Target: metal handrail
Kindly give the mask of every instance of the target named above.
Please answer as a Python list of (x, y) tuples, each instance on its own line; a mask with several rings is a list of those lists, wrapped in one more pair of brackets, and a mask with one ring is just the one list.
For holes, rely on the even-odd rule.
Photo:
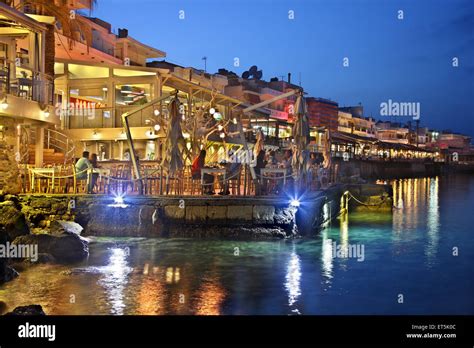
[[(64, 164), (71, 163), (74, 158), (75, 148), (75, 144), (68, 136), (63, 133), (53, 129), (45, 129), (46, 132), (45, 137), (45, 143), (44, 145), (46, 149), (52, 148), (64, 154)], [(29, 133), (30, 144), (34, 144), (36, 140), (36, 136)], [(55, 137), (51, 136), (55, 134)]]

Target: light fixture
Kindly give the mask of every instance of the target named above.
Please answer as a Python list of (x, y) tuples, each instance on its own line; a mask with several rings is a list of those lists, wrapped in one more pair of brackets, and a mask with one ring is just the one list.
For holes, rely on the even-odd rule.
[(108, 89), (107, 87), (103, 87), (102, 89), (105, 93), (106, 91), (107, 93)]
[(233, 123), (236, 124), (237, 124), (237, 118), (234, 117), (233, 119)]
[(190, 138), (190, 134), (188, 133), (183, 132), (183, 134), (182, 132), (183, 138), (187, 139)]
[(248, 130), (246, 129), (248, 128), (244, 127), (242, 128), (243, 132), (246, 132)]
[(146, 119), (145, 121), (145, 125), (146, 123), (147, 125), (151, 123), (152, 122), (148, 119)]
[(296, 208), (300, 206), (300, 201), (297, 199), (292, 199), (290, 202), (290, 206), (294, 207)]
[(218, 130), (221, 131), (223, 130), (223, 126), (222, 125), (218, 125)]
[(213, 115), (213, 118), (218, 121), (222, 120), (222, 116), (219, 112), (215, 112)]
[(155, 131), (159, 131), (161, 128), (162, 127), (158, 124), (155, 124), (154, 127)]
[(113, 193), (114, 197), (113, 202), (113, 204), (108, 204), (109, 207), (120, 208), (127, 208), (128, 206), (129, 205), (125, 204), (124, 195), (125, 195), (124, 193), (120, 194)]
[(50, 112), (47, 110), (45, 111), (43, 111), (43, 115), (46, 119), (47, 118), (50, 116)]
[(216, 111), (214, 108), (210, 108), (209, 113), (212, 115), (214, 115)]
[(154, 114), (155, 116), (159, 116), (160, 115), (160, 111), (158, 109), (154, 109)]
[(8, 103), (6, 98), (0, 103), (0, 107), (2, 110), (6, 110), (8, 107)]
[(225, 133), (223, 132), (221, 133), (220, 134), (220, 138), (224, 139), (225, 137)]

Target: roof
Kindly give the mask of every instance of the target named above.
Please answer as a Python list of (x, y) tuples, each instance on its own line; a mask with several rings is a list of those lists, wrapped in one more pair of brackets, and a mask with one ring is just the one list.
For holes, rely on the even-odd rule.
[(12, 7), (0, 2), (0, 9), (1, 15), (11, 19), (22, 24), (22, 25), (26, 26), (30, 29), (37, 32), (45, 31), (47, 30), (46, 26), (32, 18), (17, 10)]
[(331, 138), (334, 139), (349, 142), (362, 142), (377, 143), (379, 140), (375, 138), (362, 136), (356, 134), (352, 134), (344, 132), (334, 132), (331, 134)]

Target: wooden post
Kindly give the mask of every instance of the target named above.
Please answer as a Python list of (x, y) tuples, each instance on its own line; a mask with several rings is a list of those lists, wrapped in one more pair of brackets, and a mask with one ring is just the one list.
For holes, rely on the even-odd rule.
[(43, 166), (43, 161), (44, 143), (45, 137), (44, 139), (45, 134), (45, 130), (43, 126), (39, 125), (36, 128), (36, 133), (35, 154), (35, 167), (39, 168)]
[(138, 184), (138, 190), (140, 195), (143, 195), (143, 182), (142, 182), (135, 151), (133, 142), (127, 117), (130, 115), (126, 113), (122, 115), (122, 120), (125, 130), (130, 151), (130, 156), (133, 168), (134, 175), (137, 180)]

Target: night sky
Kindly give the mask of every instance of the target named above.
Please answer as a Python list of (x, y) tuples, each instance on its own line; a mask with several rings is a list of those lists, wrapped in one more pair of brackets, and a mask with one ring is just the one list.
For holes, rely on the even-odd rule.
[[(421, 124), (441, 130), (448, 129), (474, 136), (474, 0), (332, 0), (189, 0), (185, 1), (159, 0), (99, 0), (93, 15), (111, 23), (115, 30), (124, 27), (129, 29), (129, 34), (136, 39), (166, 52), (167, 60), (185, 66), (204, 68), (203, 56), (208, 56), (207, 72), (217, 72), (218, 68), (230, 69), (240, 75), (253, 64), (263, 70), (263, 78), (280, 77), (292, 72), (292, 82), (298, 84), (301, 76), (301, 83), (308, 95), (336, 100), (341, 107), (363, 103), (366, 116), (404, 122), (411, 117), (380, 117), (380, 103), (390, 100), (421, 103)], [(453, 57), (459, 58), (459, 67), (452, 67)], [(342, 66), (344, 57), (349, 58), (349, 67)], [(234, 58), (240, 58), (240, 67), (234, 67)], [(403, 10), (403, 20), (398, 20), (399, 10)], [(179, 18), (180, 10), (184, 11), (185, 20)], [(289, 11), (294, 11), (294, 20), (289, 19)]]

